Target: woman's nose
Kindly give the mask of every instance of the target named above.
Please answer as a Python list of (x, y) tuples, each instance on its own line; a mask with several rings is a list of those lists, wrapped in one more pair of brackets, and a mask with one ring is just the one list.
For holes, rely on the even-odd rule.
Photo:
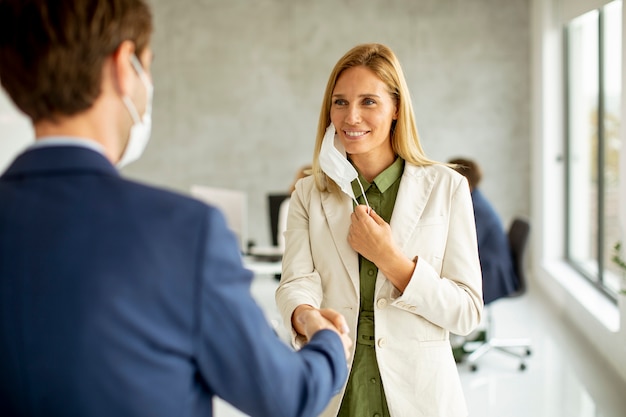
[(353, 125), (354, 125), (358, 124), (361, 120), (360, 112), (357, 106), (349, 106), (346, 116), (346, 123)]

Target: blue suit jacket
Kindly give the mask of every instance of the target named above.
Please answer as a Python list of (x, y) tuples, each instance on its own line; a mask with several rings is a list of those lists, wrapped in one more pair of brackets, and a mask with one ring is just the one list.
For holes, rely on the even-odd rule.
[(193, 199), (125, 180), (103, 156), (86, 148), (69, 146), (32, 149), (20, 155), (0, 179), (0, 416), (143, 416), (211, 416), (213, 395), (217, 395), (251, 416), (312, 416), (318, 414), (344, 384), (347, 372), (343, 348), (337, 335), (328, 330), (320, 332), (298, 354), (278, 339), (250, 294), (251, 272), (243, 268), (236, 241), (219, 211)]
[(514, 270), (512, 257), (508, 240), (499, 217), (491, 205), (486, 199), (479, 189), (475, 188), (471, 193), (475, 216), (479, 255), (483, 279), (483, 298), (486, 305), (497, 299), (507, 296), (517, 290), (519, 286), (519, 282)]

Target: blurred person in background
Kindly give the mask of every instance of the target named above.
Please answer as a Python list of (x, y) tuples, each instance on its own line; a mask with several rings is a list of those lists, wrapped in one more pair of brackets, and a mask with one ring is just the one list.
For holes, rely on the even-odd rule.
[(495, 300), (506, 296), (516, 291), (519, 286), (519, 282), (514, 267), (507, 235), (500, 217), (494, 208), (481, 191), (479, 187), (483, 175), (482, 170), (476, 161), (465, 158), (454, 158), (448, 162), (454, 165), (456, 170), (467, 178), (470, 187), (475, 219), (479, 254), (483, 283), (483, 303), (488, 304)]
[[(476, 161), (466, 158), (457, 157), (448, 161), (457, 171), (466, 177), (470, 187), (475, 220), (478, 246), (483, 285), (483, 300), (485, 305), (514, 292), (519, 288), (519, 281), (516, 275), (507, 235), (503, 227), (502, 221), (492, 205), (478, 187), (483, 177), (482, 170)], [(484, 342), (486, 338), (486, 323), (482, 323), (475, 331), (465, 337), (460, 335), (451, 335), (454, 357), (457, 362), (462, 362), (467, 352), (465, 342)]]

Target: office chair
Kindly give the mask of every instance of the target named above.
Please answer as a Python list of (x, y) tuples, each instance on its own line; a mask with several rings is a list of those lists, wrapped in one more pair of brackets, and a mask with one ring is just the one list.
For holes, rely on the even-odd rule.
[(279, 212), (282, 202), (286, 199), (290, 197), (290, 193), (274, 193), (268, 195), (268, 199), (270, 222), (271, 240), (273, 246), (278, 246), (278, 230)]
[[(290, 193), (276, 193), (268, 195), (269, 215), (270, 219), (270, 223), (271, 241), (273, 246), (278, 247), (278, 230), (279, 214), (281, 205), (284, 200), (290, 197)], [(275, 274), (274, 278), (280, 282), (281, 274)]]
[[(530, 339), (502, 339), (493, 337), (493, 321), (491, 315), (490, 304), (484, 308), (487, 315), (487, 326), (485, 332), (485, 340), (467, 356), (467, 361), (471, 371), (476, 371), (478, 368), (477, 363), (478, 359), (493, 349), (509, 354), (520, 359), (519, 370), (526, 370), (526, 365), (525, 358), (531, 354)], [(527, 220), (520, 218), (515, 218), (510, 225), (508, 233), (508, 239), (513, 261), (513, 265), (519, 281), (518, 289), (513, 293), (509, 295), (505, 298), (518, 297), (524, 294), (527, 288), (525, 271), (524, 266), (524, 259), (530, 231), (530, 225)], [(474, 344), (478, 342), (466, 342)]]

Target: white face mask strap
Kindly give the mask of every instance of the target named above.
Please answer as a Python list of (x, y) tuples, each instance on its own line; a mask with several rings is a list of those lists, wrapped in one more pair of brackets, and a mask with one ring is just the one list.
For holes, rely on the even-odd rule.
[(123, 96), (122, 99), (128, 110), (135, 124), (141, 123), (141, 119), (134, 104), (131, 99), (127, 96)]
[(147, 92), (148, 99), (146, 111), (151, 114), (152, 101), (153, 91), (153, 86), (137, 56), (133, 54), (130, 58), (131, 65), (132, 65), (145, 87)]
[[(361, 190), (362, 194), (363, 197), (366, 203), (368, 209), (367, 210), (368, 214), (369, 214), (371, 209), (370, 208), (365, 192), (361, 183), (359, 179), (357, 177), (357, 181)], [(356, 203), (356, 200), (355, 201)], [(357, 203), (358, 205), (358, 202)]]
[(145, 84), (147, 85), (152, 84), (151, 83), (146, 74), (141, 63), (137, 57), (137, 56), (133, 54), (130, 58), (131, 65), (132, 65), (137, 73), (144, 83)]
[[(130, 56), (130, 60), (131, 64), (135, 70), (142, 81), (142, 82), (148, 91), (148, 100), (147, 104), (148, 108), (145, 110), (150, 111), (151, 102), (150, 91), (151, 84), (138, 58), (134, 54)], [(138, 124), (142, 122), (142, 119), (139, 114), (134, 104), (126, 94), (122, 99), (128, 110), (135, 124)]]

